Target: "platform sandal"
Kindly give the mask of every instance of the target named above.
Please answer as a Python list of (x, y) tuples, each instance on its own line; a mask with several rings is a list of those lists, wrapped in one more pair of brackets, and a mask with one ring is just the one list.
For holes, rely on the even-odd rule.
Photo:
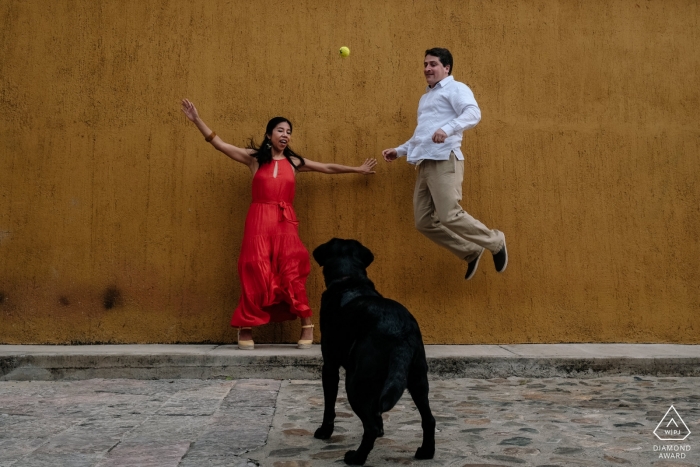
[[(307, 349), (311, 348), (311, 345), (313, 341), (314, 340), (310, 339), (308, 340), (299, 340), (297, 346), (298, 349)], [(302, 329), (307, 328), (314, 328), (314, 327), (313, 323), (309, 325), (301, 325)]]
[(238, 331), (238, 348), (242, 350), (253, 350), (254, 348), (254, 342), (251, 338), (251, 340), (240, 340), (240, 330), (249, 330), (253, 328), (249, 327), (241, 327)]

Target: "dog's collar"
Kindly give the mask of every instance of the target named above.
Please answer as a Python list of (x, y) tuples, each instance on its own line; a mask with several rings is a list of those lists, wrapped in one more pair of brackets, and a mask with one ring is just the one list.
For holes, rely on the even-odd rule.
[(334, 280), (329, 283), (328, 283), (326, 288), (329, 288), (336, 284), (342, 283), (343, 282), (351, 278), (351, 276), (344, 276), (342, 277)]

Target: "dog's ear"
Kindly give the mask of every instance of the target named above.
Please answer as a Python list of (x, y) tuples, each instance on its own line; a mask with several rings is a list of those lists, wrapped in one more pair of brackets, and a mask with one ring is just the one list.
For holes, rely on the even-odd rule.
[(364, 267), (366, 268), (374, 261), (374, 256), (372, 252), (358, 241), (354, 240), (355, 246), (354, 255), (360, 259)]
[(319, 266), (323, 267), (328, 259), (338, 241), (337, 237), (332, 239), (325, 243), (317, 247), (312, 253), (314, 258), (319, 265)]
[(319, 266), (323, 267), (327, 258), (327, 254), (329, 249), (329, 241), (319, 246), (314, 250), (312, 254), (315, 260), (319, 265)]

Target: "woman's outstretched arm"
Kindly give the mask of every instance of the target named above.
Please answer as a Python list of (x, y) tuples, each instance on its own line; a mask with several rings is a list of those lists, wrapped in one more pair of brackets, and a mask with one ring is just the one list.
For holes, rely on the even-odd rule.
[(374, 169), (377, 163), (376, 159), (372, 158), (366, 159), (362, 165), (355, 167), (346, 166), (337, 164), (330, 164), (315, 162), (305, 158), (304, 161), (304, 165), (297, 169), (301, 172), (318, 172), (328, 174), (358, 173), (360, 174), (367, 175), (376, 173)]
[(252, 163), (256, 162), (256, 158), (252, 156), (253, 150), (249, 149), (240, 148), (224, 142), (221, 138), (211, 131), (199, 116), (196, 108), (193, 103), (187, 99), (183, 99), (181, 109), (188, 119), (195, 124), (205, 138), (208, 139), (213, 135), (213, 139), (208, 140), (215, 148), (228, 156), (235, 161), (242, 163), (250, 167)]

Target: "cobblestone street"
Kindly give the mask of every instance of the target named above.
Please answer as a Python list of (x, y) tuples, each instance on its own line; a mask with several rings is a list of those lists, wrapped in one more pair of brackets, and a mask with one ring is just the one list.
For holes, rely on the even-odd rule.
[[(361, 424), (348, 406), (343, 391), (339, 394), (335, 435), (328, 441), (315, 440), (312, 435), (322, 416), (323, 403), (321, 382), (302, 380), (140, 380), (94, 379), (68, 382), (0, 382), (0, 467), (72, 466), (250, 466), (297, 467), (341, 465), (345, 450), (357, 448), (361, 437)], [(421, 437), (419, 417), (407, 393), (385, 417), (385, 436), (377, 441), (366, 466), (399, 465), (475, 467), (480, 466), (602, 466), (628, 465), (666, 467), (698, 466), (700, 447), (694, 440), (700, 431), (700, 378), (668, 378), (623, 376), (577, 379), (563, 378), (453, 379), (431, 381), (431, 406), (438, 423), (436, 458), (431, 461), (416, 461), (413, 456)], [(652, 434), (672, 404), (692, 434), (683, 441), (660, 441)]]

